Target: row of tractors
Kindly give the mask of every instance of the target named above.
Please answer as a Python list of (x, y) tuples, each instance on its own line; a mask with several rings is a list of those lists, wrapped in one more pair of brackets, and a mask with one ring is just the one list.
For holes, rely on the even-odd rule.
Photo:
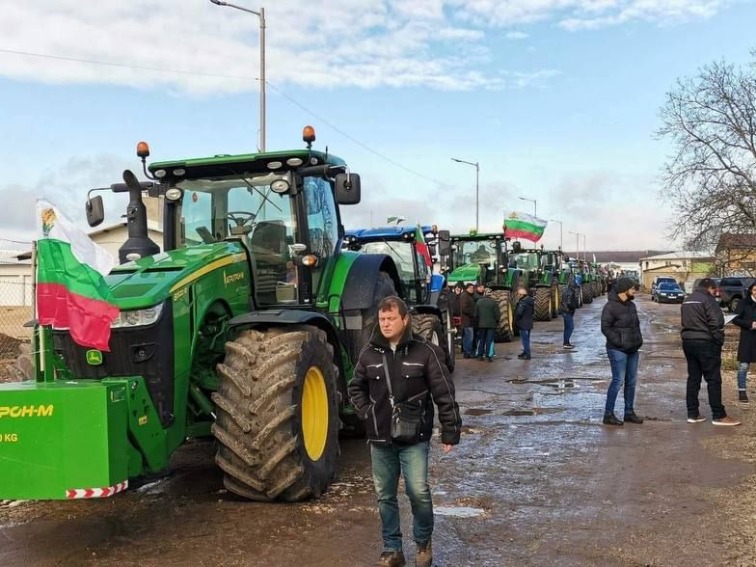
[[(323, 494), (337, 471), (340, 434), (360, 435), (364, 429), (346, 395), (357, 359), (375, 326), (379, 300), (398, 293), (411, 304), (415, 329), (445, 349), (447, 367), (454, 369), (454, 334), (450, 313), (440, 300), (444, 281), (481, 281), (492, 290), (503, 311), (498, 340), (512, 340), (517, 331), (513, 321), (514, 289), (523, 284), (535, 293), (537, 319), (546, 320), (558, 315), (560, 291), (578, 271), (583, 278), (583, 300), (588, 302), (605, 289), (588, 269), (566, 264), (560, 251), (526, 250), (496, 234), (451, 235), (434, 227), (344, 230), (342, 209), (361, 202), (361, 178), (334, 154), (313, 150), (314, 130), (304, 130), (305, 149), (170, 160), (148, 164), (149, 147), (141, 142), (137, 148), (145, 180), (126, 170), (120, 182), (89, 190), (85, 211), (89, 226), (98, 226), (106, 216), (100, 190), (129, 197), (124, 211), (129, 237), (119, 251), (119, 264), (105, 278), (108, 299), (121, 313), (111, 326), (108, 351), (77, 344), (68, 326), (34, 325), (33, 342), (20, 367), (27, 369), (27, 380), (0, 386), (0, 499), (57, 499), (112, 496), (135, 480), (165, 473), (176, 450), (191, 438), (214, 437), (217, 449), (215, 460), (230, 492), (254, 501), (297, 501)], [(161, 199), (162, 244), (149, 238), (144, 196)], [(54, 209), (41, 211), (47, 230), (57, 221)], [(428, 264), (426, 252), (438, 259), (439, 271)], [(61, 275), (60, 290), (70, 283)]]

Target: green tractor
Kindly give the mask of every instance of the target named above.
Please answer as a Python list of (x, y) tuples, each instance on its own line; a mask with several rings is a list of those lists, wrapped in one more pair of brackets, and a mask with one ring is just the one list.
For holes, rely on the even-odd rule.
[(535, 301), (534, 312), (535, 321), (549, 321), (558, 315), (560, 299), (558, 270), (561, 265), (561, 253), (557, 251), (546, 251), (542, 249), (524, 250), (519, 242), (515, 241), (512, 245), (513, 257), (515, 265), (522, 270), (523, 278), (523, 283), (527, 286)]
[(502, 342), (509, 342), (513, 340), (516, 333), (514, 318), (514, 310), (516, 302), (515, 292), (522, 280), (522, 270), (509, 266), (509, 255), (507, 247), (508, 238), (504, 237), (502, 233), (492, 233), (480, 234), (472, 230), (468, 235), (450, 235), (450, 253), (442, 256), (442, 269), (446, 272), (446, 277), (448, 284), (463, 283), (482, 283), (492, 290), (491, 297), (498, 303), (501, 314), (497, 331), (496, 340)]
[[(429, 266), (428, 261), (436, 253), (448, 255), (449, 231), (439, 231), (435, 225), (416, 226), (407, 226), (403, 227), (397, 226), (351, 229), (347, 230), (343, 241), (346, 249), (369, 254), (383, 254), (392, 257), (397, 267), (402, 286), (399, 293), (410, 307), (413, 332), (442, 347), (448, 369), (453, 372), (455, 365), (455, 336), (452, 318), (447, 306), (438, 303), (446, 279), (441, 274), (433, 273), (433, 260)], [(418, 239), (418, 230), (422, 235), (422, 240)]]
[[(345, 394), (356, 356), (368, 339), (376, 318), (376, 302), (401, 285), (391, 257), (342, 251), (343, 230), (339, 207), (360, 202), (360, 180), (339, 157), (311, 149), (315, 131), (305, 130), (306, 149), (169, 161), (146, 165), (149, 149), (143, 142), (137, 147), (148, 181), (139, 182), (130, 170), (108, 190), (130, 195), (126, 214), (129, 237), (118, 253), (122, 263), (105, 278), (120, 313), (112, 325), (108, 353), (76, 345), (67, 328), (35, 327), (33, 378), (25, 382), (0, 385), (0, 499), (58, 499), (109, 496), (127, 487), (130, 480), (165, 471), (172, 454), (188, 439), (212, 435), (217, 443), (216, 463), (224, 473), (224, 486), (231, 492), (253, 501), (298, 501), (323, 494), (335, 476), (341, 425), (357, 420)], [(148, 237), (144, 194), (161, 199), (163, 237), (162, 250)], [(87, 218), (93, 227), (105, 218), (101, 196), (87, 200)]]

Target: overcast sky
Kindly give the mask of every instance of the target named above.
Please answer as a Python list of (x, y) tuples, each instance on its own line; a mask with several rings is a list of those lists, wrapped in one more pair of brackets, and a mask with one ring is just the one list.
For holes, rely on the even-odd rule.
[[(451, 161), (452, 157), (480, 163), (480, 231), (500, 231), (505, 209), (533, 213), (535, 199), (539, 218), (562, 220), (564, 248), (574, 248), (575, 232), (586, 234), (587, 249), (668, 249), (669, 205), (660, 199), (656, 178), (670, 148), (654, 138), (660, 105), (678, 77), (695, 75), (699, 67), (719, 59), (745, 64), (753, 47), (754, 3), (746, 0), (324, 0), (317, 2), (278, 0), (265, 7), (267, 24), (268, 150), (301, 147), (301, 126), (312, 123), (318, 132), (317, 147), (343, 157), (363, 178), (363, 203), (343, 211), (347, 227), (383, 224), (391, 214), (464, 232), (475, 226), (475, 168)], [(33, 239), (35, 197), (44, 196), (75, 218), (82, 219), (87, 189), (119, 181), (123, 168), (141, 169), (133, 150), (138, 140), (149, 140), (155, 160), (255, 151), (259, 129), (259, 18), (203, 0), (120, 1), (28, 0), (4, 4), (0, 21), (0, 122), (3, 126), (0, 150), (0, 245)], [(542, 241), (547, 247), (559, 244), (560, 224), (551, 222)], [(109, 209), (111, 222), (125, 211), (126, 197)], [(260, 5), (238, 0), (237, 4), (257, 10)]]

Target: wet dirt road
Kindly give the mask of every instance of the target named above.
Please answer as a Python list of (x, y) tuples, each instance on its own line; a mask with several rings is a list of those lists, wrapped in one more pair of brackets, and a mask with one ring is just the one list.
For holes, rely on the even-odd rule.
[[(733, 372), (725, 373), (724, 399), (729, 414), (745, 421), (741, 428), (716, 428), (710, 424), (687, 425), (684, 401), (685, 369), (677, 328), (679, 305), (655, 305), (644, 296), (637, 298), (644, 334), (636, 407), (646, 423), (618, 428), (600, 425), (610, 372), (598, 321), (605, 296), (576, 312), (575, 351), (561, 350), (561, 319), (535, 325), (532, 361), (518, 361), (519, 344), (498, 344), (494, 363), (460, 359), (454, 377), (465, 424), (461, 444), (447, 456), (435, 444), (431, 470), (436, 511), (435, 564), (440, 566), (561, 565), (631, 566), (652, 565), (756, 565), (756, 410), (737, 406)], [(364, 566), (374, 564), (380, 552), (380, 533), (364, 441), (347, 441), (343, 443), (342, 468), (333, 488), (320, 500), (294, 505), (246, 503), (225, 492), (212, 460), (213, 443), (199, 442), (186, 446), (175, 456), (169, 477), (104, 501), (0, 503), (0, 565), (137, 565)], [(408, 502), (402, 497), (405, 551), (413, 552)], [(710, 417), (704, 391), (701, 408)]]

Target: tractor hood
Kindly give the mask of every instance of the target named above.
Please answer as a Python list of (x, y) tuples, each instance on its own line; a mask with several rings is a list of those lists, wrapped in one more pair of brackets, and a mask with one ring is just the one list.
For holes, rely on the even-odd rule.
[(221, 242), (173, 250), (140, 259), (116, 267), (106, 278), (116, 304), (122, 310), (140, 309), (150, 307), (164, 300), (172, 293), (213, 270), (239, 263), (248, 257), (246, 251), (240, 242)]
[(447, 281), (451, 283), (461, 282), (465, 283), (469, 282), (476, 283), (480, 274), (480, 265), (471, 263), (460, 266), (451, 272), (447, 277)]

